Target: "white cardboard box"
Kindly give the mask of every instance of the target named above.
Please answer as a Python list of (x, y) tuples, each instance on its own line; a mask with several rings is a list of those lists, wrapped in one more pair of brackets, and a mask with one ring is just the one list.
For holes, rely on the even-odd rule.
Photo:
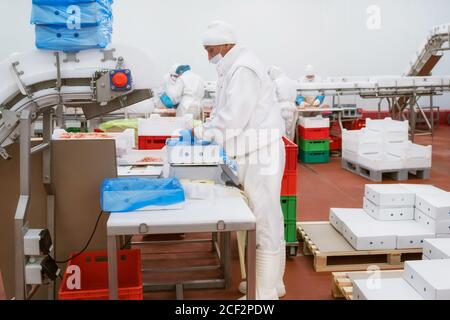
[(365, 212), (375, 219), (385, 221), (393, 221), (410, 220), (414, 220), (414, 207), (407, 207), (403, 208), (395, 207), (391, 208), (378, 206), (371, 201), (364, 197), (364, 201), (363, 206)]
[(450, 278), (449, 274), (450, 266), (450, 259), (443, 260), (431, 260), (405, 261), (404, 279), (426, 300), (450, 300)]
[(415, 221), (411, 220), (412, 221), (397, 221), (387, 222), (386, 226), (386, 230), (390, 230), (397, 236), (396, 249), (410, 249), (423, 248), (423, 244), (425, 239), (430, 238), (434, 238), (435, 234), (426, 228)]
[(432, 185), (424, 184), (397, 184), (405, 189), (414, 193), (415, 195), (420, 194), (439, 194), (446, 193), (446, 191), (436, 187)]
[(371, 218), (367, 216), (363, 209), (345, 208), (330, 208), (329, 221), (337, 231), (342, 234), (344, 225), (343, 226), (343, 221), (347, 216), (351, 216), (354, 220), (358, 221), (367, 222), (371, 220)]
[(424, 213), (436, 220), (450, 220), (450, 193), (446, 193), (434, 194), (418, 194), (416, 197), (416, 202), (415, 206), (421, 210)]
[(399, 277), (400, 278), (382, 278), (374, 280), (362, 279), (353, 280), (353, 300), (423, 300), (423, 297), (411, 286), (403, 278)]
[(450, 220), (436, 220), (421, 211), (420, 209), (416, 208), (415, 211), (415, 220), (431, 231), (436, 234), (446, 234), (450, 233)]
[(367, 222), (356, 221), (347, 218), (342, 222), (344, 226), (343, 229), (343, 237), (357, 250), (388, 250), (395, 249), (396, 247), (397, 238), (395, 234), (389, 230), (386, 230), (382, 227), (383, 223), (371, 218), (367, 215), (373, 221)]
[(423, 250), (423, 254), (427, 256), (430, 259), (450, 259), (450, 238), (443, 238), (441, 239), (425, 239), (424, 241)]
[(387, 207), (392, 208), (396, 207), (403, 208), (410, 207), (414, 207), (415, 203), (415, 194), (405, 188), (400, 184), (367, 184), (365, 187), (365, 197), (371, 201), (378, 206), (383, 207)]

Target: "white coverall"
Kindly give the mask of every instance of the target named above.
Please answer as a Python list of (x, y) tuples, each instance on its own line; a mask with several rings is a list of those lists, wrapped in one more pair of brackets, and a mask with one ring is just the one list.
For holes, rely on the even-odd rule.
[(281, 112), (282, 117), (284, 121), (285, 134), (290, 140), (294, 142), (296, 131), (295, 133), (298, 117), (298, 113), (297, 108), (295, 103), (297, 95), (297, 82), (289, 78), (285, 74), (281, 73), (276, 75), (274, 80), (276, 89), (277, 98)]
[(205, 88), (205, 84), (202, 78), (191, 70), (188, 70), (182, 74), (175, 80), (170, 79), (166, 84), (166, 94), (170, 97), (174, 104), (178, 104), (176, 115), (180, 117), (186, 114), (193, 114), (195, 119), (199, 119), (201, 102), (204, 96)]
[(236, 44), (217, 65), (218, 78), (215, 107), (211, 117), (203, 126), (194, 130), (195, 135), (199, 138), (216, 141), (223, 146), (229, 158), (238, 160), (238, 176), (249, 199), (250, 206), (256, 218), (256, 239), (257, 243), (256, 260), (256, 278), (257, 299), (278, 299), (277, 286), (284, 286), (282, 278), (284, 273), (285, 252), (284, 231), (284, 220), (280, 204), (281, 183), (285, 164), (285, 150), (281, 136), (282, 118), (276, 101), (274, 85), (267, 73), (267, 69), (252, 52)]

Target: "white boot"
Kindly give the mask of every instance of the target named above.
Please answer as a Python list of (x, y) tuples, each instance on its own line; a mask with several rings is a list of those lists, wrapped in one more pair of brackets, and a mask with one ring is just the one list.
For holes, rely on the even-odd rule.
[(283, 278), (284, 278), (285, 269), (286, 261), (286, 243), (287, 242), (283, 241), (280, 246), (280, 256), (279, 265), (280, 263), (279, 275), (276, 287), (278, 296), (280, 298), (286, 295), (286, 291)]
[[(286, 243), (284, 240), (280, 246), (280, 257), (279, 261), (280, 267), (279, 277), (278, 278), (276, 287), (278, 296), (280, 298), (286, 295), (286, 291), (283, 279), (284, 278), (286, 259)], [(247, 283), (246, 281), (242, 281), (239, 285), (239, 290), (242, 294), (246, 294), (247, 292)]]
[[(277, 282), (279, 277), (280, 259), (280, 250), (273, 252), (264, 250), (256, 249), (256, 300), (278, 300), (277, 289), (276, 290)], [(247, 299), (244, 297), (240, 299)]]

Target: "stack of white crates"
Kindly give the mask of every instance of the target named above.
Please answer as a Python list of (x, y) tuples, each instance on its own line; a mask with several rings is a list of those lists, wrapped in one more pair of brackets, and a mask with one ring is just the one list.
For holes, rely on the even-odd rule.
[[(363, 209), (354, 209), (334, 208), (330, 209), (330, 222), (356, 250), (381, 250), (422, 248), (425, 239), (443, 235), (444, 227), (448, 227), (446, 219), (441, 221), (430, 226), (420, 220), (424, 219), (415, 205), (425, 205), (423, 199), (433, 199), (437, 197), (444, 203), (442, 199), (450, 196), (448, 192), (429, 185), (408, 185), (402, 184), (380, 185), (370, 184), (365, 186), (365, 194), (363, 202)], [(442, 217), (443, 211), (430, 210), (437, 218)]]
[[(408, 121), (396, 121), (389, 118), (381, 120), (366, 119), (366, 128), (359, 130), (353, 130), (349, 131), (344, 129), (342, 133), (342, 156), (344, 168), (345, 168), (345, 161), (351, 162), (352, 167), (361, 166), (366, 169), (376, 171), (399, 170), (422, 170), (431, 168), (432, 152), (432, 147), (415, 144), (408, 140), (408, 132), (409, 130)], [(401, 180), (407, 179), (407, 173), (403, 175)]]

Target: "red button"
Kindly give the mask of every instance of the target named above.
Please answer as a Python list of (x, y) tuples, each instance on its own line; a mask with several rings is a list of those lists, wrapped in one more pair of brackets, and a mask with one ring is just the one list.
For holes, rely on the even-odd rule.
[(128, 78), (126, 74), (122, 72), (117, 72), (119, 73), (114, 74), (112, 78), (112, 82), (114, 86), (121, 88), (126, 86), (128, 83)]

